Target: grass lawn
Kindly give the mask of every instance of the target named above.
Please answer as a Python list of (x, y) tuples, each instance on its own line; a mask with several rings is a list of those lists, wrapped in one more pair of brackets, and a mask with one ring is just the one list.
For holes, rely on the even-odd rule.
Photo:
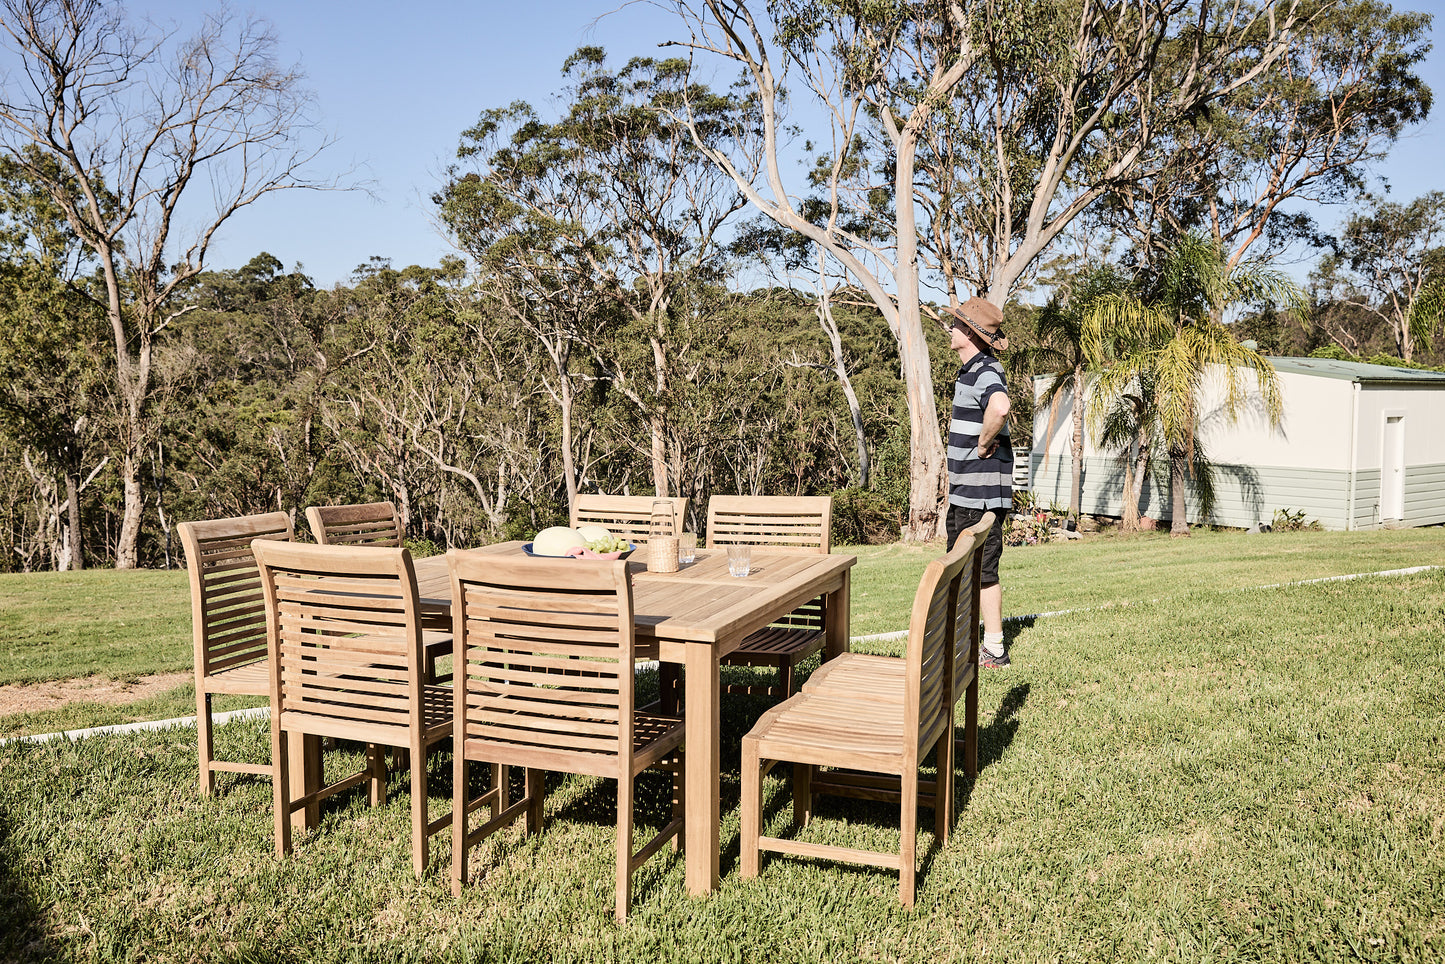
[[(1379, 532), (1300, 532), (1257, 536), (1199, 530), (1188, 540), (1171, 540), (1165, 532), (1125, 537), (1102, 535), (1081, 543), (1053, 544), (1007, 550), (1002, 558), (1006, 614), (1023, 615), (1068, 609), (1148, 603), (1208, 589), (1224, 590), (1353, 573), (1445, 564), (1445, 528)], [(81, 573), (0, 574), (0, 686), (95, 675), (127, 680), (151, 673), (191, 671), (190, 596), (184, 572), (92, 570)], [(840, 547), (859, 556), (852, 584), (852, 631), (856, 636), (903, 630), (919, 576), (942, 545)], [(0, 737), (192, 715), (195, 695), (190, 683), (134, 704), (78, 703), (64, 710), (0, 716)], [(218, 697), (218, 710), (261, 705), (263, 701), (241, 697)], [(888, 651), (865, 642), (858, 649)]]
[[(773, 856), (755, 882), (737, 879), (738, 740), (761, 705), (741, 699), (725, 706), (721, 890), (706, 900), (685, 897), (681, 858), (658, 856), (636, 876), (633, 919), (621, 929), (611, 922), (613, 790), (601, 780), (557, 778), (539, 838), (505, 831), (474, 853), (475, 878), (459, 901), (448, 895), (446, 843), (433, 839), (434, 869), (420, 882), (410, 874), (406, 776), (396, 778), (387, 805), (371, 810), (360, 793), (339, 799), (287, 860), (273, 856), (269, 781), (224, 775), (218, 798), (195, 794), (193, 729), (0, 748), (0, 960), (912, 961), (1057, 960), (1440, 961), (1445, 951), (1445, 572), (1238, 591), (1244, 587), (1353, 572), (1445, 563), (1445, 533), (1199, 535), (1189, 541), (1110, 539), (1005, 552), (1007, 609), (1015, 614), (1086, 605), (1084, 613), (1010, 624), (1015, 667), (983, 676), (981, 775), (961, 782), (958, 830), (947, 848), (920, 834), (924, 859), (917, 907), (899, 908), (895, 873)], [(854, 583), (854, 632), (894, 630), (927, 552), (889, 546), (862, 551)], [(896, 808), (826, 800), (805, 838), (884, 848), (896, 839)], [(265, 759), (265, 724), (221, 727), (221, 751)], [(767, 783), (769, 833), (785, 834), (791, 808), (783, 782)], [(649, 784), (639, 820), (654, 829), (662, 817), (661, 785)], [(449, 768), (445, 754), (434, 765), (434, 807), (447, 808)], [(8, 627), (15, 583), (0, 581)], [(335, 768), (358, 759), (343, 752), (328, 758)]]

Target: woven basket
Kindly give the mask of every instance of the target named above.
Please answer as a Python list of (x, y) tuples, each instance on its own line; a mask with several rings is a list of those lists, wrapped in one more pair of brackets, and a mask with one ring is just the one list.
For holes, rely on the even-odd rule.
[(670, 573), (679, 571), (679, 539), (675, 536), (657, 536), (650, 540), (648, 546), (648, 568), (650, 572)]

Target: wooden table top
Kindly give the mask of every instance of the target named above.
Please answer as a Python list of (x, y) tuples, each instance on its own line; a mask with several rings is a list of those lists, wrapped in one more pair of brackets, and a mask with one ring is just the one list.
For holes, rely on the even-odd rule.
[[(633, 579), (635, 621), (639, 638), (725, 644), (728, 650), (747, 633), (777, 619), (820, 594), (837, 588), (856, 561), (855, 555), (775, 552), (754, 548), (750, 573), (746, 578), (729, 575), (725, 550), (698, 549), (696, 561), (672, 573), (649, 573), (643, 560), (629, 559), (628, 566)], [(444, 555), (415, 560), (419, 591), (426, 605), (450, 608), (450, 579)], [(521, 555), (521, 542), (507, 542), (465, 551), (492, 554)]]

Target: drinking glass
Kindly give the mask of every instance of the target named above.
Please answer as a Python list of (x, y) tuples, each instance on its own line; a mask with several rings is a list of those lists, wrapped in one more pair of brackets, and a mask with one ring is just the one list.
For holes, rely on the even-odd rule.
[(661, 536), (674, 536), (674, 523), (675, 517), (673, 504), (671, 500), (656, 500), (651, 503), (649, 526), (649, 541)]
[(690, 564), (694, 562), (696, 557), (697, 537), (696, 533), (690, 532), (683, 532), (679, 537), (679, 564)]
[(751, 545), (730, 545), (727, 547), (729, 570), (730, 574), (735, 577), (746, 577), (750, 571)]

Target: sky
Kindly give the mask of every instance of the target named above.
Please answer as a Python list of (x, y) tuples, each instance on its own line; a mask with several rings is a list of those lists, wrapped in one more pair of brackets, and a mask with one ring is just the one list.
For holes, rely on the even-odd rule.
[[(394, 267), (433, 265), (455, 251), (435, 222), (430, 196), (443, 184), (445, 167), (454, 159), (460, 133), (476, 121), (482, 110), (526, 99), (550, 118), (564, 59), (580, 45), (602, 45), (615, 67), (633, 56), (667, 56), (656, 44), (683, 35), (669, 8), (620, 0), (344, 0), (233, 0), (232, 10), (266, 18), (277, 28), (281, 61), (299, 63), (316, 98), (319, 124), (335, 141), (309, 169), (320, 180), (339, 178), (367, 189), (346, 191), (284, 191), (265, 198), (228, 221), (207, 260), (212, 269), (238, 268), (264, 249), (290, 269), (298, 265), (322, 288), (350, 281), (353, 270), (375, 256), (390, 259)], [(1435, 49), (1420, 71), (1438, 98), (1430, 121), (1406, 134), (1375, 173), (1388, 180), (1393, 198), (1404, 202), (1445, 185), (1441, 173), (1445, 139), (1445, 51)], [(192, 0), (129, 0), (132, 12), (189, 31), (209, 5)], [(1445, 1), (1407, 0), (1396, 7), (1434, 12), (1436, 39), (1445, 31)], [(1318, 217), (1330, 227), (1342, 213)]]

